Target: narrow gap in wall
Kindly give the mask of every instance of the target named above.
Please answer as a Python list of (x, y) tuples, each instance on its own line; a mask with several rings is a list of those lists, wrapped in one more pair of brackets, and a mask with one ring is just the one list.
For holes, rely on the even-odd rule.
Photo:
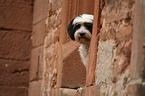
[[(77, 89), (81, 87), (84, 87), (85, 86), (86, 78), (86, 69), (83, 63), (82, 63), (78, 49), (79, 42), (78, 44), (77, 41), (74, 41), (70, 40), (70, 37), (68, 37), (69, 38), (67, 42), (64, 44), (61, 45), (65, 47), (61, 48), (63, 49), (62, 53), (63, 57), (63, 64), (61, 65), (62, 67), (62, 80), (61, 84), (62, 83), (60, 87), (63, 88), (73, 89)], [(91, 0), (92, 1), (88, 3), (90, 4), (85, 4), (85, 0), (81, 1), (83, 0), (68, 0), (68, 7), (69, 11), (65, 14), (68, 14), (68, 24), (64, 25), (67, 26), (69, 24), (72, 19), (78, 15), (82, 14), (89, 13), (93, 12), (93, 8), (90, 8), (91, 9), (90, 12), (87, 12), (89, 8), (86, 11), (84, 8), (89, 7), (93, 7), (95, 6), (90, 6), (92, 2), (93, 2), (95, 1)], [(67, 34), (66, 36), (68, 36), (68, 34), (69, 33), (64, 33)], [(66, 28), (65, 30), (67, 30)], [(63, 39), (62, 37), (61, 39)], [(65, 56), (67, 57), (64, 57)], [(76, 78), (78, 79), (75, 79)]]

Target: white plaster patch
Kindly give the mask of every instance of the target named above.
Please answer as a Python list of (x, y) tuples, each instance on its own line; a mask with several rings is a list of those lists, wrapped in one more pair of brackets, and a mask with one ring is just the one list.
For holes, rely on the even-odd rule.
[(100, 84), (100, 94), (105, 94), (105, 96), (109, 96), (108, 94), (111, 87), (110, 85), (111, 83), (111, 78), (113, 66), (112, 61), (113, 56), (113, 52), (115, 44), (114, 43), (109, 41), (110, 42), (99, 42), (97, 57), (96, 76), (96, 85), (99, 86)]
[(96, 84), (103, 83), (101, 82), (107, 83), (111, 82), (111, 77), (113, 65), (112, 63), (113, 51), (115, 44), (112, 42), (99, 42), (97, 57), (97, 61), (96, 76)]

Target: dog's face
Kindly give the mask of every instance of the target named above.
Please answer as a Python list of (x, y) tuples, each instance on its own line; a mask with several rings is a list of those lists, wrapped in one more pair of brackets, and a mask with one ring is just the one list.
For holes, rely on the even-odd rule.
[(80, 43), (89, 44), (92, 36), (92, 32), (93, 20), (93, 15), (85, 14), (78, 16), (72, 20), (70, 24), (68, 26), (68, 33), (73, 41), (74, 40), (75, 40), (79, 42)]

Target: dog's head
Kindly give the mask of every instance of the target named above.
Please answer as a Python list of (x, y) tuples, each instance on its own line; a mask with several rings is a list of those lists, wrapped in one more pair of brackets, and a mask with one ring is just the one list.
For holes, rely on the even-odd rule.
[(73, 41), (74, 40), (75, 40), (79, 42), (80, 43), (89, 44), (92, 36), (92, 32), (93, 20), (93, 15), (85, 14), (78, 16), (74, 18), (68, 26), (68, 33)]

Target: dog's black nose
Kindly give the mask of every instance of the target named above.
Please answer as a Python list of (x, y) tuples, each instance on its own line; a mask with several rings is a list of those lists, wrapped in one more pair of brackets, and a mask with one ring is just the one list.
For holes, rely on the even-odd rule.
[(79, 33), (82, 38), (85, 34), (86, 33)]

